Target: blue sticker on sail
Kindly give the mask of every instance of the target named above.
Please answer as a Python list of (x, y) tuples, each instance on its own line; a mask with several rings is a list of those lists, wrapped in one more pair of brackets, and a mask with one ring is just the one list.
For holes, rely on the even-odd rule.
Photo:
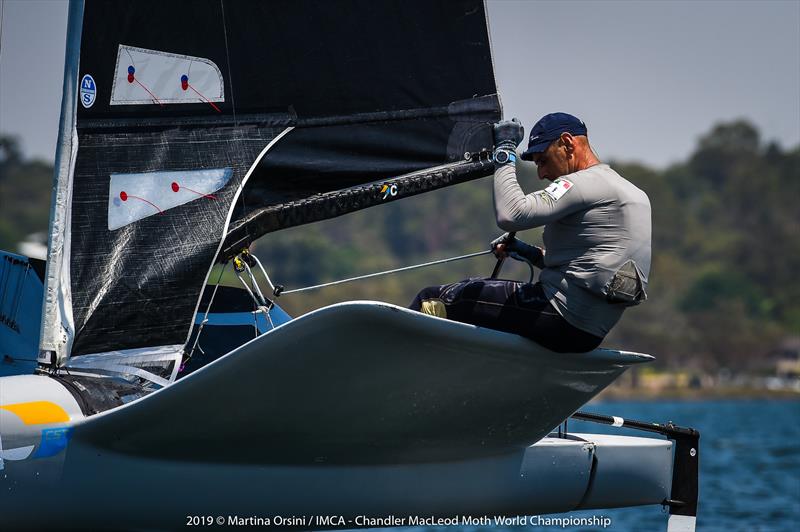
[(81, 103), (85, 109), (92, 106), (96, 99), (96, 85), (92, 76), (86, 73), (81, 80), (79, 94)]
[(233, 173), (231, 168), (120, 174), (111, 174), (110, 178), (108, 212), (108, 230), (114, 230), (134, 222), (157, 214), (161, 214), (170, 209), (194, 201), (217, 201), (216, 193), (230, 181)]
[(60, 453), (66, 448), (73, 429), (69, 427), (63, 427), (59, 428), (42, 429), (42, 435), (39, 447), (32, 458), (44, 458), (54, 456)]

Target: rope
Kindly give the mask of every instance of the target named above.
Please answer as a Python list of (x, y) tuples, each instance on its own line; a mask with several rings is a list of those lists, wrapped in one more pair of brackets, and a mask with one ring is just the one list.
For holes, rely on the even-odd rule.
[(258, 299), (246, 281), (242, 278), (241, 274), (238, 270), (234, 269), (236, 275), (239, 280), (252, 299), (257, 308), (260, 304)]
[(17, 293), (15, 297), (16, 301), (14, 308), (13, 313), (10, 318), (12, 321), (16, 323), (16, 318), (18, 314), (19, 308), (25, 295), (25, 283), (27, 279), (29, 273), (31, 269), (30, 263), (26, 263), (24, 276), (20, 275), (18, 278)]
[(244, 266), (247, 273), (249, 277), (252, 289), (258, 297), (256, 303), (257, 307), (266, 306), (267, 302), (261, 290), (249, 265), (244, 261)]
[(263, 266), (261, 262), (256, 255), (251, 255), (256, 262), (265, 278), (271, 289), (273, 291), (275, 290), (275, 286), (272, 282), (269, 276)]
[[(274, 324), (271, 317), (270, 312), (273, 306), (272, 301), (265, 298), (256, 279), (254, 274), (247, 261), (237, 256), (236, 261), (240, 261), (239, 264), (248, 275), (250, 280), (250, 287), (242, 277), (235, 261), (234, 264), (234, 269), (237, 276), (252, 299), (255, 304), (256, 309), (253, 313), (254, 336), (258, 336), (260, 332), (258, 326), (257, 313), (264, 313), (269, 322), (271, 329), (274, 329)], [(248, 252), (249, 256), (255, 259), (271, 286), (273, 285), (260, 263), (256, 257)]]
[(434, 265), (452, 262), (484, 255), (491, 254), (491, 249), (486, 251), (478, 252), (424, 263), (375, 273), (354, 277), (317, 285), (279, 292), (281, 295), (297, 293), (322, 288), (345, 283), (390, 274), (426, 267)]
[(220, 0), (220, 5), (224, 34), (224, 38), (229, 80), (232, 111), (235, 126), (238, 125), (236, 114), (234, 90), (232, 78), (232, 70), (231, 65), (226, 22), (224, 6), (224, 0)]
[[(203, 318), (198, 329), (198, 332), (193, 345), (187, 358), (187, 361), (192, 357), (194, 352), (198, 347), (199, 340), (203, 330), (204, 326), (208, 321), (208, 316), (215, 297), (218, 289), (220, 285), (220, 281), (225, 269), (225, 265), (220, 269), (220, 273), (210, 299)], [(203, 352), (201, 347), (200, 349), (201, 353)]]

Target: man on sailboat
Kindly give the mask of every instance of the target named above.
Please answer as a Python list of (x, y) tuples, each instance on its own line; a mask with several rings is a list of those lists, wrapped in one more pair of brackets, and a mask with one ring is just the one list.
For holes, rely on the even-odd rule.
[(516, 148), (524, 136), (522, 125), (516, 120), (499, 122), (494, 128), (495, 151), (494, 200), (497, 223), (501, 229), (512, 232), (544, 226), (544, 249), (521, 242), (508, 233), (492, 242), (492, 248), (499, 259), (507, 256), (528, 262), (542, 270), (536, 284), (497, 279), (472, 279), (448, 285), (429, 287), (421, 291), (411, 305), (412, 309), (450, 319), (523, 335), (556, 352), (585, 352), (596, 348), (620, 318), (625, 308), (645, 300), (651, 250), (650, 204), (647, 195), (599, 160), (589, 144), (586, 125), (574, 116), (564, 113), (551, 113), (539, 120), (531, 131), (527, 150), (520, 156), (537, 164), (539, 178), (552, 182), (547, 188), (525, 195), (519, 186), (516, 175)]

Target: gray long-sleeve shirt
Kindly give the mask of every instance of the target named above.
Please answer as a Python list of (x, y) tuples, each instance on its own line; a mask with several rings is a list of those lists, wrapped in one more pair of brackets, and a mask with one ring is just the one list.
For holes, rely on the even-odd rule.
[(508, 164), (496, 169), (494, 179), (494, 200), (498, 227), (506, 231), (519, 231), (545, 225), (543, 240), (545, 248), (544, 265), (539, 279), (550, 302), (570, 324), (595, 336), (604, 337), (622, 316), (625, 305), (609, 302), (606, 297), (609, 284), (616, 271), (631, 259), (634, 263), (644, 290), (649, 273), (651, 256), (651, 211), (648, 196), (604, 163), (559, 178), (543, 190), (525, 195), (518, 184), (514, 165)]

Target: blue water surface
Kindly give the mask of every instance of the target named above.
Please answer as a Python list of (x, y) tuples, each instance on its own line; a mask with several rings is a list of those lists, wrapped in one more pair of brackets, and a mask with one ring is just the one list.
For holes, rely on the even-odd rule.
[[(661, 422), (673, 421), (678, 425), (696, 428), (701, 431), (700, 452), (700, 494), (697, 531), (800, 531), (800, 401), (742, 400), (713, 401), (613, 402), (595, 403), (582, 410), (644, 421)], [(607, 528), (572, 526), (533, 526), (481, 528), (461, 527), (405, 528), (404, 532), (471, 532), (482, 530), (529, 532), (552, 530), (666, 531), (668, 514), (659, 506), (571, 512), (557, 517), (609, 517), (612, 523)], [(568, 427), (570, 432), (610, 433), (643, 436), (641, 432), (625, 430), (590, 423), (571, 421)]]

